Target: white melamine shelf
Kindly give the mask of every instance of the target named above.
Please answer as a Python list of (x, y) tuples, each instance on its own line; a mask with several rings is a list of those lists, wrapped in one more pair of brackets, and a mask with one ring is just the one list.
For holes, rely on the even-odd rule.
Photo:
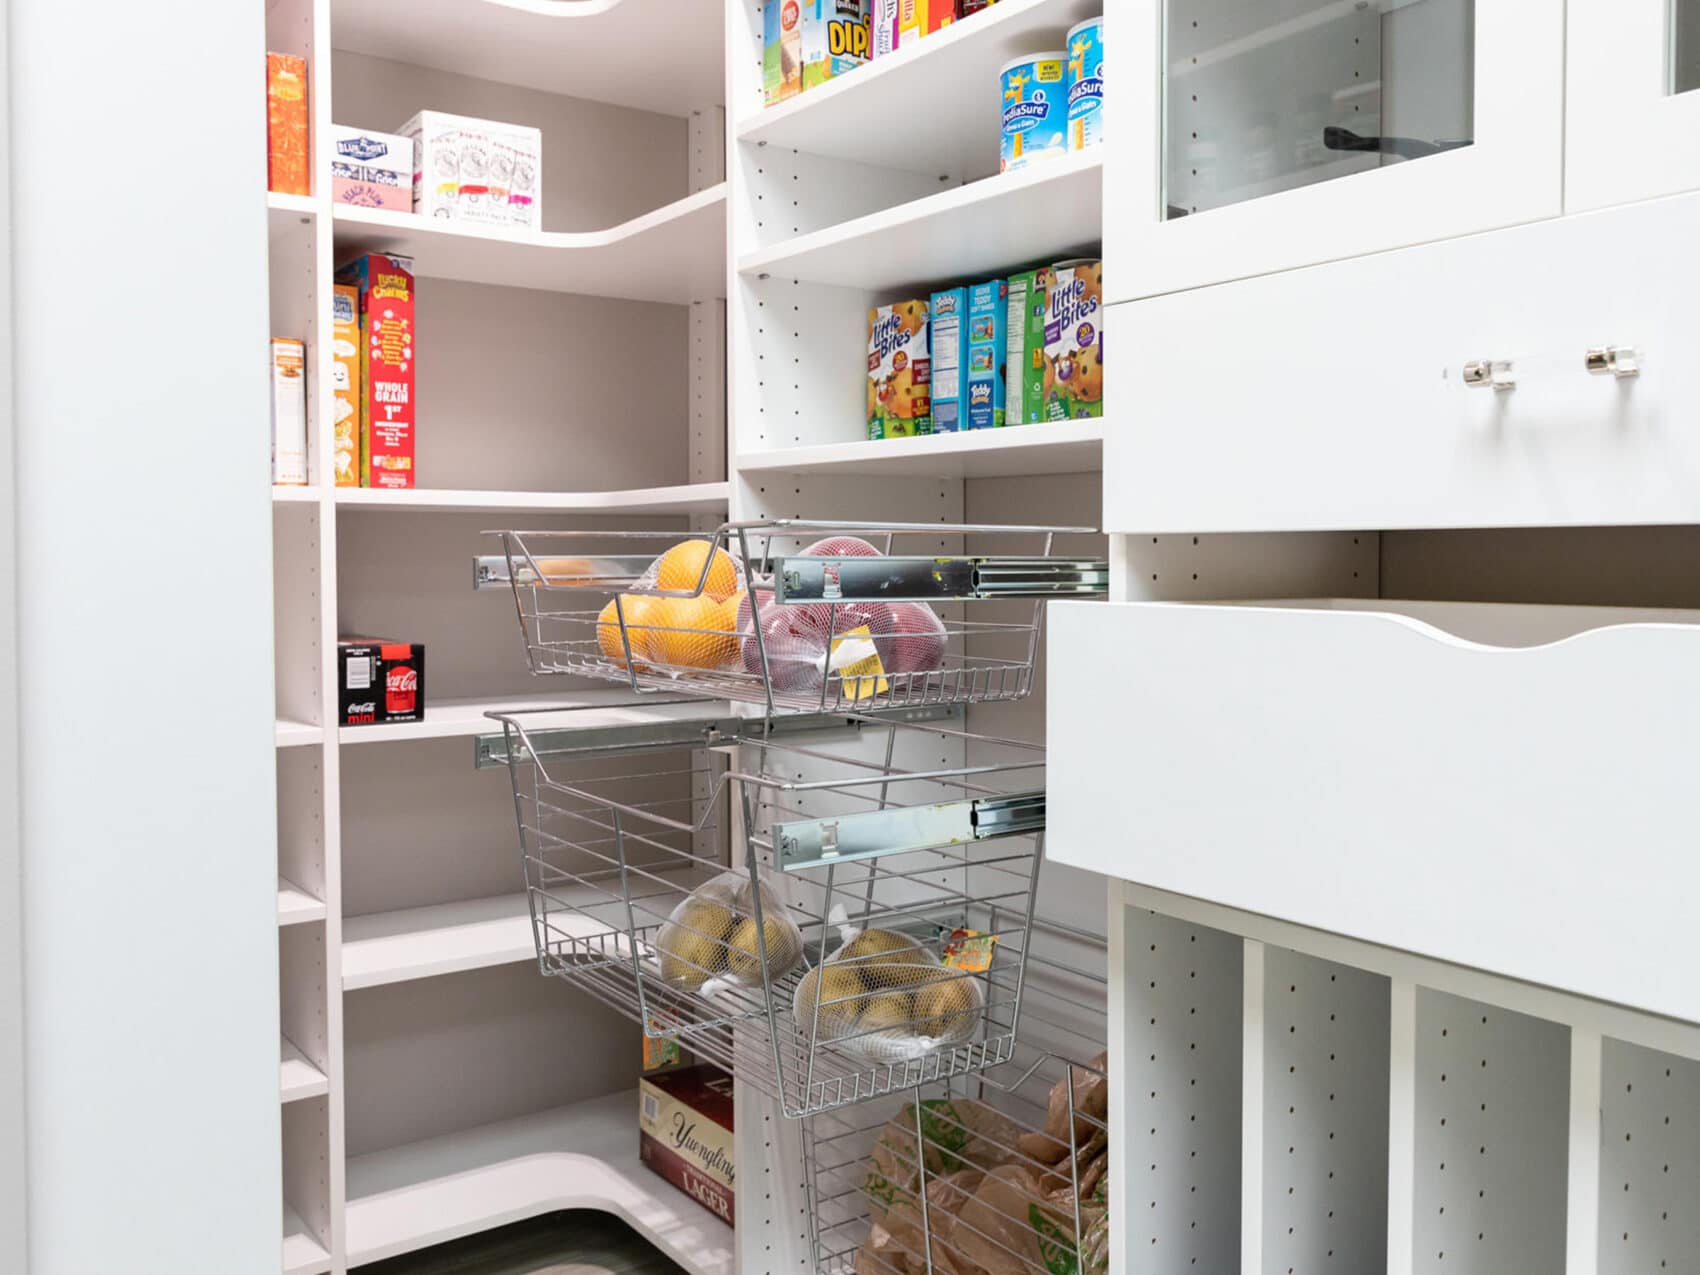
[(322, 741), (323, 732), (320, 727), (305, 723), (279, 718), (275, 724), (275, 738), (277, 747), (295, 747), (315, 744)]
[(787, 448), (738, 455), (738, 467), (742, 472), (827, 473), (842, 475), (903, 475), (917, 477), (971, 478), (1094, 472), (1101, 468), (1104, 420), (1029, 425), (909, 438)]
[(319, 214), (319, 202), (312, 197), (274, 192), (267, 192), (268, 226), (269, 235), (274, 236), (292, 227), (311, 222)]
[[(609, 229), (586, 232), (520, 232), (441, 221), (406, 213), (338, 206), (333, 210), (338, 258), (352, 251), (385, 251), (413, 257), (417, 276), (511, 287), (680, 304), (724, 294), (726, 191), (724, 182)], [(467, 0), (482, 6), (490, 0)]]
[(1034, 260), (1057, 261), (1102, 241), (1102, 147), (978, 181), (798, 237), (741, 258), (737, 266), (742, 274), (771, 274), (801, 282), (880, 289), (945, 279), (973, 282)]
[(722, 0), (335, 0), (331, 42), (337, 48), (494, 81), (665, 114), (682, 115), (724, 100), (723, 28), (725, 9)]
[(725, 512), (729, 504), (729, 483), (720, 482), (597, 492), (568, 492), (472, 490), (341, 488), (336, 491), (336, 503), (341, 508), (407, 511), (482, 511), (653, 515)]
[(324, 1095), (328, 1092), (328, 1081), (325, 1075), (286, 1038), (281, 1038), (280, 1094), (282, 1103), (286, 1103)]
[[(1002, 0), (999, 4), (790, 100), (739, 120), (735, 135), (739, 142), (774, 145), (881, 167), (960, 177), (976, 177), (997, 172), (1001, 117), (999, 70), (1013, 56), (1062, 47), (1069, 26), (1103, 12), (1105, 0)], [(913, 129), (894, 147), (889, 133), (868, 123), (889, 114), (893, 102), (926, 103), (925, 127)]]
[(636, 1093), (620, 1093), (351, 1159), (347, 1169), (346, 1241), (350, 1266), (401, 1254), (557, 1210), (592, 1209), (618, 1216), (693, 1275), (733, 1275), (736, 1263), (734, 1231), (641, 1163), (637, 1151)]
[(284, 926), (324, 920), (327, 910), (325, 904), (295, 884), (280, 876), (278, 880), (278, 925)]
[(272, 486), (272, 500), (274, 504), (313, 505), (319, 502), (321, 495), (319, 488), (311, 485), (299, 486)]
[(670, 719), (722, 716), (729, 712), (725, 702), (703, 701), (670, 705), (633, 704), (634, 693), (628, 688), (579, 690), (563, 694), (489, 699), (451, 699), (428, 702), (422, 722), (339, 727), (339, 741), (344, 745), (462, 737), (501, 733), (502, 726), (486, 717), (490, 711), (507, 712), (529, 709), (563, 709), (579, 707), (598, 710), (563, 714), (559, 724), (566, 727), (593, 727), (648, 722), (663, 717)]
[(349, 991), (536, 959), (528, 899), (521, 893), (348, 918), (344, 921), (342, 955), (343, 987)]
[(330, 1255), (308, 1230), (304, 1222), (286, 1203), (283, 1207), (283, 1222), (282, 1267), (283, 1275), (323, 1275), (331, 1270), (332, 1262)]

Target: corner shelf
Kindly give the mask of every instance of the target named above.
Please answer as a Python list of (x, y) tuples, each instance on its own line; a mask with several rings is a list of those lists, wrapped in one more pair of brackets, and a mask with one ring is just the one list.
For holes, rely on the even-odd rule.
[[(726, 185), (722, 183), (609, 229), (586, 232), (515, 231), (435, 220), (414, 214), (337, 205), (333, 212), (337, 252), (384, 251), (413, 257), (417, 276), (511, 287), (677, 304), (725, 293)], [(476, 5), (491, 0), (467, 0)]]
[(280, 1037), (281, 1049), (280, 1084), (281, 1102), (287, 1103), (328, 1094), (328, 1078), (285, 1037)]
[(972, 478), (1094, 472), (1101, 469), (1105, 421), (1098, 420), (1035, 424), (921, 437), (786, 448), (738, 454), (738, 468), (745, 473), (821, 473), (835, 475), (903, 475), (913, 477)]
[(278, 718), (275, 724), (275, 741), (278, 748), (305, 746), (320, 743), (323, 738), (322, 728), (309, 724), (288, 719)]
[(314, 197), (267, 191), (268, 235), (273, 239), (294, 227), (311, 224), (319, 215), (320, 203)]
[(1036, 260), (1061, 260), (1073, 249), (1096, 245), (1103, 237), (1103, 156), (1101, 147), (985, 179), (796, 238), (739, 258), (738, 271), (745, 275), (768, 273), (802, 282), (873, 289), (894, 288), (938, 279), (973, 281)]
[(325, 903), (314, 897), (300, 887), (280, 876), (278, 880), (278, 923), (280, 927), (324, 920), (328, 912)]
[[(1104, 12), (1104, 0), (1002, 0), (999, 4), (794, 98), (740, 120), (734, 134), (739, 143), (771, 145), (887, 168), (971, 178), (997, 172), (1000, 137), (999, 67), (1010, 58), (1035, 49), (1060, 46), (1070, 25)], [(888, 131), (868, 126), (868, 121), (889, 115), (892, 103), (926, 103), (925, 127), (913, 130), (895, 147)], [(940, 92), (944, 84), (963, 91)]]
[(652, 515), (725, 512), (729, 499), (729, 483), (720, 482), (596, 492), (565, 492), (417, 489), (397, 491), (367, 488), (337, 488), (335, 503), (341, 509), (404, 511), (478, 511)]
[(601, 711), (576, 713), (569, 721), (576, 727), (593, 727), (655, 720), (722, 715), (729, 710), (723, 702), (703, 701), (671, 705), (633, 705), (630, 688), (578, 690), (570, 693), (487, 699), (450, 699), (428, 702), (423, 721), (386, 725), (340, 726), (339, 742), (345, 745), (471, 737), (501, 732), (501, 725), (488, 719), (487, 713), (539, 708), (567, 709), (584, 707)]
[[(336, 0), (332, 41), (336, 49), (619, 106), (676, 115), (719, 103), (723, 97), (724, 5), (718, 0), (438, 0)], [(633, 58), (640, 58), (645, 73), (633, 74)]]
[(297, 1213), (285, 1203), (283, 1211), (282, 1275), (324, 1275), (332, 1269), (331, 1256), (313, 1236)]
[(272, 490), (272, 501), (274, 505), (318, 505), (321, 495), (320, 489), (315, 485), (290, 486), (286, 485), (273, 485)]
[(635, 1093), (628, 1091), (351, 1159), (347, 1168), (346, 1244), (350, 1266), (394, 1256), (561, 1209), (590, 1208), (621, 1218), (692, 1275), (734, 1275), (736, 1263), (734, 1232), (685, 1194), (642, 1165), (638, 1157)]

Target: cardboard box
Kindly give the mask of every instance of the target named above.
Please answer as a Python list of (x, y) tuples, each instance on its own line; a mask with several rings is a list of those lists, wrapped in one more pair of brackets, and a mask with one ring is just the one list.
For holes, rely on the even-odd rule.
[(1102, 263), (1098, 260), (1081, 259), (1060, 263), (1051, 271), (1044, 338), (1044, 418), (1051, 421), (1096, 418), (1103, 415)]
[(869, 310), (867, 407), (870, 439), (932, 434), (931, 393), (931, 356), (928, 299), (915, 299)]
[(640, 1160), (730, 1226), (734, 1223), (735, 1185), (733, 1091), (732, 1077), (715, 1067), (703, 1064), (641, 1078), (639, 1089)]
[(355, 637), (339, 639), (337, 653), (339, 721), (342, 726), (387, 724), (422, 721), (425, 713), (425, 657), (423, 645)]
[(899, 36), (898, 23), (901, 0), (873, 0), (870, 21), (870, 56), (875, 58), (892, 53), (899, 47)]
[(412, 210), (413, 158), (413, 141), (407, 137), (366, 131), (333, 124), (332, 197), (336, 202), (361, 207), (408, 211)]
[(541, 230), (541, 132), (536, 128), (424, 110), (402, 126), (400, 132), (414, 143), (412, 209), (422, 215), (440, 219)]
[(362, 353), (358, 291), (354, 286), (338, 284), (333, 287), (332, 319), (333, 455), (335, 485), (339, 487), (357, 487), (361, 485), (360, 468), (361, 367)]
[(267, 52), (268, 187), (272, 192), (301, 195), (310, 195), (310, 157), (308, 135), (308, 73), (305, 59), (297, 56)]
[(1041, 267), (1013, 275), (1008, 281), (1006, 424), (1032, 424), (1045, 419), (1044, 398), (1045, 376), (1045, 321), (1051, 273), (1051, 267)]
[(408, 488), (415, 486), (415, 335), (414, 326), (415, 292), (411, 258), (373, 253), (356, 259), (337, 272), (337, 282), (354, 287), (357, 292), (361, 358), (359, 381), (360, 421), (359, 485), (367, 487)]
[(868, 0), (803, 0), (801, 44), (802, 48), (802, 87), (805, 91), (854, 70), (870, 59), (870, 45)]
[(906, 44), (951, 24), (961, 15), (960, 0), (899, 0), (898, 33), (898, 45)]
[(307, 411), (304, 343), (298, 340), (273, 337), (270, 344), (272, 453), (272, 481), (274, 485), (305, 485), (307, 481)]
[(764, 104), (770, 107), (797, 95), (802, 89), (802, 21), (804, 0), (765, 0), (763, 18), (764, 26), (763, 70)]
[(1006, 280), (998, 279), (974, 285), (968, 291), (963, 398), (963, 428), (974, 430), (1000, 428), (1006, 425), (1008, 290)]
[(930, 303), (931, 351), (931, 390), (933, 429), (935, 433), (957, 432), (966, 428), (966, 376), (968, 353), (968, 316), (969, 294), (966, 288), (958, 287), (933, 294)]

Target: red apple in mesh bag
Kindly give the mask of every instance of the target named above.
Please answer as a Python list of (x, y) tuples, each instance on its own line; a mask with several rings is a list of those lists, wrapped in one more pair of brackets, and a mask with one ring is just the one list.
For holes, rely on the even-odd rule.
[(866, 541), (856, 537), (841, 536), (823, 539), (803, 550), (801, 556), (822, 557), (862, 557), (883, 556), (878, 549)]
[(921, 673), (943, 668), (946, 646), (946, 627), (930, 607), (916, 602), (896, 602), (885, 605), (890, 613), (891, 635), (876, 642), (886, 671), (892, 673)]
[[(770, 590), (757, 590), (756, 606), (761, 618), (761, 644), (757, 643), (749, 597), (742, 598), (737, 619), (744, 667), (751, 674), (761, 674), (764, 647), (773, 688), (783, 691), (819, 691), (833, 636), (842, 637), (865, 625), (884, 666), (888, 644), (908, 642), (896, 626), (893, 603), (875, 602), (814, 603), (777, 606)], [(853, 639), (838, 644), (831, 657), (835, 673), (871, 653)]]

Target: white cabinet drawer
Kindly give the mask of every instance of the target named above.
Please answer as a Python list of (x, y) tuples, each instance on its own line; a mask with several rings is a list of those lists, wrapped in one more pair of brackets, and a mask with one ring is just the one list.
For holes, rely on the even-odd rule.
[(1241, 605), (1057, 603), (1050, 606), (1047, 857), (1142, 884), (1694, 1022), (1700, 1012), (1700, 613), (1366, 601)]
[[(1138, 351), (1138, 374), (1112, 386), (1112, 413), (1123, 424), (1106, 439), (1105, 529), (1113, 532), (1368, 529), (1700, 522), (1700, 262), (1694, 243), (1700, 196), (1684, 196), (1111, 308), (1121, 349)], [(1588, 373), (1586, 353), (1608, 345), (1639, 351), (1641, 373), (1630, 380)], [(1464, 383), (1467, 363), (1510, 360), (1516, 388), (1505, 392)]]

